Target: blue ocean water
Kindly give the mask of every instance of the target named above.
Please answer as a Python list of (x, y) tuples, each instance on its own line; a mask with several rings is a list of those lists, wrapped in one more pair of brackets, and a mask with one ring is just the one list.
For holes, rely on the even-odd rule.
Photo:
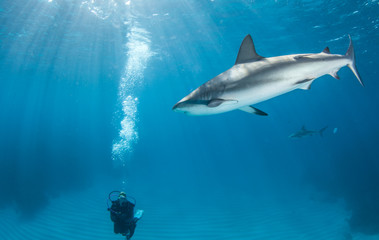
[[(236, 1), (214, 0), (205, 1), (85, 0), (1, 0), (0, 8), (0, 239), (124, 239), (114, 234), (107, 207), (108, 192), (121, 189), (137, 199), (137, 207), (146, 211), (138, 225), (134, 239), (379, 239), (379, 170), (378, 83), (379, 2), (375, 0), (354, 1), (328, 0), (247, 0)], [(257, 52), (265, 57), (299, 53), (318, 53), (328, 46), (332, 53), (345, 54), (351, 34), (355, 49), (356, 65), (366, 87), (361, 86), (351, 71), (346, 66), (339, 71), (340, 81), (326, 75), (317, 79), (309, 91), (297, 90), (255, 105), (270, 116), (264, 117), (236, 111), (216, 115), (195, 117), (171, 111), (173, 105), (203, 83), (233, 66), (242, 40), (248, 34), (252, 35)], [(303, 127), (316, 131), (328, 126), (322, 137), (317, 134), (299, 139), (288, 138)]]

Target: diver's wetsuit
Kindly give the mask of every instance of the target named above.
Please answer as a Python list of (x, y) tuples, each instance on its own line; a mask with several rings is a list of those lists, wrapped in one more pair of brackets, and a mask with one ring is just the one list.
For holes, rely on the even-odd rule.
[(136, 226), (136, 220), (134, 217), (134, 207), (135, 205), (129, 201), (126, 201), (121, 204), (120, 205), (120, 200), (112, 201), (112, 205), (110, 209), (111, 219), (114, 223), (114, 230), (115, 234), (120, 233), (125, 236), (129, 233), (127, 239), (129, 239), (133, 236)]

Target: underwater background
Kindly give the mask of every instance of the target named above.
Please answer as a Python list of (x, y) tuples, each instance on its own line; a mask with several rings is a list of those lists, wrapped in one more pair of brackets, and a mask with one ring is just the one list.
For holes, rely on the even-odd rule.
[[(107, 209), (108, 193), (114, 190), (123, 190), (138, 201), (136, 208), (145, 210), (144, 216), (139, 222), (133, 239), (361, 239), (379, 239), (379, 106), (378, 83), (379, 1), (375, 0), (266, 0), (229, 1), (225, 0), (159, 0), (0, 0), (0, 239), (124, 239), (114, 233)], [(366, 87), (361, 86), (351, 71), (346, 66), (339, 71), (340, 81), (326, 75), (316, 80), (309, 91), (297, 90), (255, 105), (270, 115), (263, 117), (237, 111), (216, 115), (195, 117), (171, 111), (173, 105), (203, 83), (233, 66), (242, 40), (247, 34), (251, 34), (258, 54), (267, 57), (299, 53), (319, 53), (328, 45), (332, 53), (345, 54), (351, 34), (355, 49), (357, 68)], [(298, 139), (288, 137), (303, 127), (315, 131), (328, 127), (323, 133)]]

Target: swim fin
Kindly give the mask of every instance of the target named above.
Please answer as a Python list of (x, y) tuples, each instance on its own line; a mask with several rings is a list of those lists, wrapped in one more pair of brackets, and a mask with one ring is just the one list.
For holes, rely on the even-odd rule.
[(145, 210), (137, 210), (134, 215), (134, 217), (137, 221), (142, 218), (144, 211)]

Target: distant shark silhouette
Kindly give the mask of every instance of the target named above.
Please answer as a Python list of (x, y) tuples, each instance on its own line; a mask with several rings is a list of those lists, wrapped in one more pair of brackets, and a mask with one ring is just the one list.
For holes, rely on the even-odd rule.
[(300, 130), (290, 135), (289, 138), (300, 138), (308, 136), (312, 136), (312, 135), (317, 133), (320, 134), (321, 138), (323, 136), (323, 132), (328, 128), (327, 126), (323, 128), (318, 131), (307, 130), (304, 125)]
[(251, 36), (247, 35), (241, 44), (235, 65), (231, 68), (205, 83), (174, 105), (173, 110), (191, 115), (208, 115), (221, 113), (238, 109), (250, 113), (261, 115), (267, 115), (267, 114), (251, 105), (267, 100), (296, 89), (310, 89), (311, 84), (315, 79), (324, 75), (329, 74), (339, 80), (337, 73), (343, 66), (348, 66), (356, 76), (362, 86), (363, 84), (355, 65), (355, 57), (354, 50), (351, 38), (349, 47), (345, 55), (331, 54), (327, 46), (321, 53), (313, 54), (297, 54), (265, 58), (257, 54)]

